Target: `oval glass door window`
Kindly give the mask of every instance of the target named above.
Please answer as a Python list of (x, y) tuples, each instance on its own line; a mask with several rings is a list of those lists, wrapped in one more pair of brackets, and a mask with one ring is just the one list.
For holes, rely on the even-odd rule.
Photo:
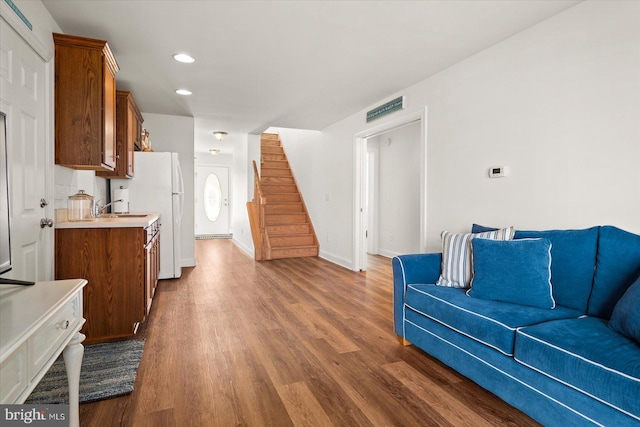
[(204, 209), (208, 220), (212, 222), (216, 221), (221, 212), (222, 202), (222, 195), (221, 184), (216, 174), (209, 174), (206, 178), (203, 191)]

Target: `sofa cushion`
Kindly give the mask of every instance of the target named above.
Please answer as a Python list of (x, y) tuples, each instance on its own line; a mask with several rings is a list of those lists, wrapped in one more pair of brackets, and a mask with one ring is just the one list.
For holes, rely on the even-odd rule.
[(516, 231), (514, 239), (533, 238), (545, 238), (551, 241), (552, 245), (551, 254), (552, 258), (551, 277), (555, 302), (560, 305), (587, 312), (587, 306), (593, 282), (594, 270), (598, 238), (598, 226), (588, 229), (580, 230)]
[(552, 295), (551, 274), (551, 242), (547, 239), (524, 239), (508, 241), (498, 241), (476, 238), (471, 241), (473, 256), (473, 277), (467, 295), (478, 298), (551, 309), (555, 308), (555, 302)]
[(606, 320), (590, 317), (553, 321), (519, 329), (516, 335), (515, 352), (514, 358), (520, 363), (587, 394), (640, 420), (640, 347), (632, 341), (608, 327)]
[(491, 347), (507, 355), (513, 355), (515, 332), (518, 327), (530, 325), (551, 320), (578, 317), (581, 313), (575, 310), (559, 306), (551, 310), (496, 301), (483, 300), (466, 296), (465, 289), (440, 287), (433, 284), (412, 284), (407, 287), (405, 302), (407, 307), (475, 340)]
[(612, 226), (604, 226), (600, 228), (598, 246), (596, 269), (592, 293), (590, 298), (588, 311), (590, 315), (608, 319), (611, 315), (613, 308), (628, 288), (640, 274), (640, 236), (633, 234)]
[(615, 306), (611, 318), (609, 322), (609, 326), (618, 332), (640, 343), (640, 276), (629, 288)]
[(471, 250), (470, 242), (473, 238), (478, 237), (497, 240), (509, 240), (513, 238), (514, 229), (511, 227), (505, 229), (475, 234), (471, 233), (461, 234), (454, 234), (444, 230), (441, 234), (442, 242), (442, 264), (440, 276), (436, 284), (439, 286), (459, 288), (468, 288), (470, 283), (472, 267)]

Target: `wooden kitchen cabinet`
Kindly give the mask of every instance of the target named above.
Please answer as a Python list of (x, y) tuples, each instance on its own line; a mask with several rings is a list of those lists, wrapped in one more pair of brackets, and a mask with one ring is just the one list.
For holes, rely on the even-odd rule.
[(160, 232), (159, 223), (156, 221), (155, 223), (145, 229), (147, 243), (145, 247), (145, 315), (148, 315), (151, 308), (153, 298), (157, 286), (160, 266)]
[(54, 33), (55, 55), (55, 163), (75, 169), (112, 171), (116, 165), (116, 137), (115, 132), (116, 110), (116, 87), (115, 76), (119, 69), (106, 41)]
[(118, 90), (116, 93), (116, 165), (113, 171), (101, 171), (96, 173), (97, 176), (109, 178), (132, 178), (134, 175), (134, 153), (135, 147), (141, 145), (143, 118), (135, 101), (131, 92)]
[(114, 341), (131, 337), (135, 335), (139, 323), (144, 321), (150, 307), (157, 280), (159, 268), (159, 229), (158, 220), (147, 227), (72, 228), (56, 228), (55, 233), (55, 279), (84, 278), (89, 282), (84, 289), (84, 316), (86, 322), (81, 332), (87, 336), (85, 344)]

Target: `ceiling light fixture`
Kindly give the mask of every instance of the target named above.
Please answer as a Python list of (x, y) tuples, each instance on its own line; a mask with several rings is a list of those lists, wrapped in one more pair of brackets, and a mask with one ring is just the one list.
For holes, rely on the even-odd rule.
[(220, 150), (218, 149), (210, 149), (209, 152), (211, 155), (218, 155), (220, 152)]
[(180, 95), (191, 95), (192, 93), (192, 92), (186, 89), (177, 89), (175, 92)]
[(220, 141), (224, 140), (228, 133), (223, 131), (214, 131), (213, 134), (216, 139)]
[(191, 63), (195, 62), (195, 59), (189, 55), (187, 54), (182, 53), (178, 54), (174, 54), (173, 57), (176, 61), (184, 63)]

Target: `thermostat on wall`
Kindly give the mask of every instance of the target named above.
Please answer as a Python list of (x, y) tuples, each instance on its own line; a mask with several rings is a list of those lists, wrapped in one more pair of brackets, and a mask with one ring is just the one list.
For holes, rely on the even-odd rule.
[(503, 177), (507, 176), (507, 167), (497, 166), (495, 167), (491, 167), (489, 170), (489, 177), (492, 178), (496, 178)]

